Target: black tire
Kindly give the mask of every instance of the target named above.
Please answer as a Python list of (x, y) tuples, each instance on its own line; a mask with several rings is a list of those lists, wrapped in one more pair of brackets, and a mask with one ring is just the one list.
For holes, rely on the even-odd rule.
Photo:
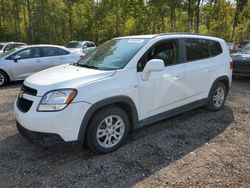
[(8, 77), (6, 73), (0, 70), (0, 87), (1, 87), (5, 86), (8, 82), (8, 80), (9, 82)]
[[(119, 148), (126, 139), (128, 135), (130, 127), (129, 119), (127, 114), (120, 108), (115, 106), (111, 106), (101, 110), (96, 113), (95, 113), (88, 126), (86, 135), (86, 139), (88, 147), (94, 152), (103, 154), (112, 152)], [(117, 119), (121, 118), (122, 120), (123, 126), (124, 124), (123, 129), (120, 129), (120, 131), (123, 130), (120, 139), (116, 143), (114, 146), (108, 148), (101, 145), (100, 142), (102, 142), (100, 139), (106, 140), (107, 138), (112, 137), (114, 143), (115, 137), (111, 135), (106, 135), (98, 139), (97, 136), (97, 131), (101, 126), (106, 127), (105, 129), (101, 129), (101, 130), (105, 130), (105, 134), (108, 134), (108, 126), (107, 128), (106, 123), (104, 120), (109, 117), (109, 119), (112, 115), (112, 121), (116, 122), (115, 121), (117, 117)], [(113, 135), (115, 131), (113, 129)]]
[[(206, 110), (207, 109), (214, 112), (217, 111), (221, 110), (224, 106), (224, 105), (226, 98), (227, 94), (227, 90), (225, 84), (221, 82), (218, 82), (214, 84), (213, 85), (210, 91), (208, 98), (208, 102), (206, 106)], [(214, 99), (214, 98), (218, 91), (218, 90), (222, 89), (224, 94), (224, 98), (222, 102), (222, 98), (220, 103), (216, 103)], [(217, 104), (219, 105), (216, 105)]]

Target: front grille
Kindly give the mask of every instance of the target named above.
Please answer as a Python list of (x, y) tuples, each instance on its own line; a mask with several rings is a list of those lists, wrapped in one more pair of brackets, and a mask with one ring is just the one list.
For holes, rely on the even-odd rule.
[(21, 89), (23, 93), (24, 93), (35, 96), (37, 95), (37, 90), (24, 85), (23, 85)]
[(19, 110), (25, 113), (29, 111), (33, 103), (33, 102), (27, 99), (18, 97), (17, 102), (17, 106)]

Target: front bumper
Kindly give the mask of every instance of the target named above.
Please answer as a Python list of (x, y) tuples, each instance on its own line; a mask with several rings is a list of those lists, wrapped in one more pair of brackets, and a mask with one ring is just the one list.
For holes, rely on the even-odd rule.
[(16, 124), (17, 129), (19, 133), (23, 135), (26, 139), (33, 143), (37, 144), (44, 147), (48, 147), (57, 144), (61, 144), (66, 142), (59, 136), (60, 135), (49, 133), (45, 133), (32, 131), (25, 128), (17, 121)]
[(250, 76), (250, 70), (244, 70), (236, 69), (234, 70), (233, 71), (233, 75), (240, 76)]
[[(78, 140), (79, 131), (81, 126), (82, 121), (85, 114), (91, 105), (87, 103), (83, 102), (78, 102), (72, 103), (65, 108), (64, 110), (56, 112), (38, 112), (37, 107), (42, 97), (33, 96), (25, 94), (22, 97), (33, 102), (30, 108), (27, 112), (24, 112), (19, 109), (17, 103), (17, 99), (14, 106), (17, 123), (18, 121), (20, 132), (27, 137), (35, 138), (32, 140), (40, 140), (42, 132), (42, 140), (47, 139), (44, 135), (49, 135), (50, 139), (57, 141), (69, 142)], [(31, 134), (26, 134), (27, 132), (31, 132)], [(54, 138), (57, 137), (57, 139)]]

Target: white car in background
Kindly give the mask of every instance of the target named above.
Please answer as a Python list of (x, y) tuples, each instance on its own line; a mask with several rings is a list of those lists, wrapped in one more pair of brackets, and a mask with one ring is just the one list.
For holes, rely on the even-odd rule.
[(17, 48), (11, 50), (0, 55), (0, 87), (5, 85), (10, 81), (19, 80), (23, 80), (27, 77), (36, 72), (53, 67), (59, 65), (66, 64), (75, 63), (82, 58), (85, 54), (81, 53), (73, 52), (65, 47), (53, 45), (32, 45), (28, 46), (24, 46)]
[(65, 47), (75, 52), (81, 52), (86, 54), (90, 52), (91, 51), (96, 48), (96, 46), (93, 42), (89, 41), (72, 41), (68, 43)]
[(14, 48), (15, 48), (26, 45), (25, 43), (19, 42), (0, 42), (0, 54), (1, 54), (10, 50)]

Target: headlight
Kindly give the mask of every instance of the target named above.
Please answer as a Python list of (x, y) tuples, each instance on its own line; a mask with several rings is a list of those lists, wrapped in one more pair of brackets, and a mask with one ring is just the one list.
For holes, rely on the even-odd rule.
[(73, 100), (77, 94), (77, 91), (74, 89), (61, 89), (57, 90), (51, 91), (44, 95), (37, 109), (37, 111), (58, 111), (62, 110), (73, 101)]

